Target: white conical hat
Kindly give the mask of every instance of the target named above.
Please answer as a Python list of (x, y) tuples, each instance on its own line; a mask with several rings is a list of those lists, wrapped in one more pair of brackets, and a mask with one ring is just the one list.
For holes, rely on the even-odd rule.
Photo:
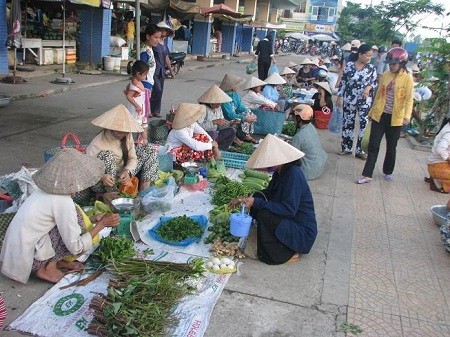
[(244, 90), (248, 90), (252, 88), (254, 88), (260, 86), (265, 86), (267, 83), (253, 76), (249, 78), (249, 79), (246, 83), (244, 87)]
[(330, 95), (332, 95), (332, 91), (330, 87), (328, 82), (316, 82), (313, 84), (322, 88), (327, 91)]
[(181, 103), (176, 111), (172, 126), (173, 129), (181, 129), (190, 125), (197, 121), (206, 111), (206, 107), (204, 105), (188, 103)]
[(297, 74), (296, 73), (296, 72), (290, 68), (289, 67), (285, 67), (280, 74), (281, 75)]
[(299, 64), (302, 65), (318, 65), (316, 64), (318, 63), (313, 60), (307, 57)]
[(134, 120), (130, 112), (122, 103), (118, 105), (92, 120), (90, 124), (106, 129), (123, 132), (143, 132), (143, 128)]
[(198, 98), (198, 102), (201, 103), (219, 104), (228, 102), (232, 101), (231, 97), (229, 96), (221, 89), (216, 85), (214, 85), (210, 88)]
[(347, 43), (345, 44), (341, 47), (342, 52), (343, 51), (350, 51), (352, 46), (351, 45), (350, 43)]
[(279, 85), (284, 84), (286, 83), (286, 79), (285, 81), (278, 73), (272, 73), (269, 77), (264, 80), (267, 84), (275, 85)]
[(245, 80), (245, 79), (235, 75), (231, 74), (226, 74), (223, 79), (219, 87), (224, 91), (226, 92), (236, 88), (246, 81)]
[(288, 67), (291, 68), (298, 66), (298, 64), (291, 61), (288, 63)]
[(83, 190), (94, 185), (101, 180), (105, 170), (104, 163), (100, 160), (82, 153), (72, 148), (65, 148), (60, 150), (34, 174), (32, 178), (38, 187), (44, 191), (51, 194), (65, 195), (69, 195)]
[(268, 134), (259, 145), (258, 147), (250, 157), (246, 164), (247, 167), (256, 169), (272, 167), (288, 163), (296, 160), (302, 158), (305, 154), (296, 148), (275, 136)]

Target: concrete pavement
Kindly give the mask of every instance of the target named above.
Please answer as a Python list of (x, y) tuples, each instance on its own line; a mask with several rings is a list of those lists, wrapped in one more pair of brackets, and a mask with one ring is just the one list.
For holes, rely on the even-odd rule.
[[(338, 156), (339, 136), (319, 129), (321, 142), (329, 157), (324, 172), (320, 178), (309, 183), (314, 197), (320, 233), (311, 252), (292, 265), (270, 266), (246, 259), (240, 273), (231, 277), (213, 312), (206, 336), (213, 337), (220, 336), (300, 336), (343, 337), (346, 331), (358, 328), (363, 330), (358, 336), (444, 337), (450, 335), (450, 256), (441, 245), (438, 227), (433, 223), (429, 210), (430, 205), (446, 203), (448, 196), (430, 191), (423, 181), (426, 171), (426, 152), (412, 150), (404, 139), (400, 139), (394, 182), (384, 181), (378, 164), (371, 184), (357, 185), (353, 182), (360, 175), (364, 162), (349, 156)], [(42, 149), (55, 145), (66, 130), (74, 131), (83, 139), (90, 139), (99, 130), (87, 124), (89, 120), (124, 99), (119, 95), (125, 83), (107, 82), (94, 87), (73, 87), (58, 95), (50, 95), (37, 99), (20, 100), (1, 110), (0, 139), (2, 138), (0, 174), (11, 172), (26, 160), (33, 166), (42, 164)], [(176, 79), (167, 81), (163, 109), (167, 112), (171, 105), (184, 101), (192, 102), (212, 84), (220, 81), (224, 73), (229, 72), (244, 76), (245, 66), (234, 61), (218, 60), (224, 66), (190, 71), (187, 64)], [(49, 285), (33, 278), (26, 287), (0, 276), (0, 287), (10, 312), (7, 322), (13, 320), (48, 289)], [(97, 83), (91, 75), (81, 75), (74, 85)], [(45, 88), (50, 74), (34, 80), (35, 88)], [(0, 93), (12, 86), (26, 90), (31, 81), (24, 85), (12, 85), (0, 84)], [(1, 336), (20, 336), (17, 332), (3, 331)], [(283, 65), (296, 56), (280, 59), (279, 64)], [(114, 76), (119, 81), (128, 77)]]

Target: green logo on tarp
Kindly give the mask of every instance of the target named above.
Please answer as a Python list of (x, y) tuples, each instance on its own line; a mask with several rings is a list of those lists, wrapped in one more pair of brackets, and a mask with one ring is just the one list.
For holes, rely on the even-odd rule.
[(59, 299), (58, 301), (55, 305), (53, 311), (55, 315), (60, 316), (66, 316), (71, 314), (77, 311), (83, 304), (85, 300), (84, 296), (80, 294), (72, 294)]

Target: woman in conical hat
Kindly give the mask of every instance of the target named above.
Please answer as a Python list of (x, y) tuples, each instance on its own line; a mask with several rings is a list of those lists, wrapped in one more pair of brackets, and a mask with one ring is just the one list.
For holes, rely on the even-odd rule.
[(305, 58), (300, 64), (302, 66), (299, 71), (296, 77), (296, 79), (300, 87), (302, 87), (309, 88), (309, 87), (316, 78), (315, 73), (313, 67), (317, 66), (317, 63), (309, 58)]
[(231, 102), (222, 103), (221, 107), (225, 118), (229, 121), (239, 122), (236, 135), (240, 140), (244, 141), (258, 143), (251, 135), (253, 131), (253, 125), (256, 121), (257, 117), (250, 110), (250, 109), (243, 104), (241, 98), (237, 92), (238, 87), (245, 82), (245, 79), (232, 74), (226, 74), (221, 82), (220, 87), (232, 100)]
[(119, 215), (115, 214), (94, 216), (90, 218), (97, 224), (88, 230), (84, 228), (82, 216), (71, 197), (75, 193), (85, 189), (94, 184), (101, 178), (105, 167), (101, 161), (81, 153), (74, 149), (62, 149), (32, 176), (37, 188), (25, 201), (21, 206), (8, 227), (3, 244), (0, 258), (3, 262), (1, 271), (5, 276), (22, 283), (27, 283), (31, 273), (44, 280), (53, 283), (59, 282), (65, 275), (64, 270), (75, 271), (83, 269), (83, 265), (78, 262), (67, 262), (63, 259), (72, 256), (77, 256), (86, 252), (92, 248), (93, 240), (101, 230), (107, 227), (116, 227), (119, 223)]
[(236, 126), (240, 123), (237, 121), (229, 121), (224, 118), (221, 105), (223, 103), (231, 102), (231, 98), (216, 85), (214, 85), (198, 98), (198, 102), (206, 107), (206, 110), (198, 120), (199, 125), (217, 142), (220, 150), (227, 150), (233, 142), (239, 144), (243, 143), (236, 136)]
[(313, 105), (314, 115), (315, 124), (317, 128), (322, 129), (328, 129), (328, 123), (331, 117), (333, 109), (332, 91), (328, 82), (315, 82), (314, 85), (318, 91), (311, 97), (314, 101)]
[(297, 260), (301, 254), (309, 254), (317, 235), (317, 226), (312, 195), (305, 177), (299, 165), (299, 159), (303, 157), (304, 153), (280, 139), (269, 134), (263, 140), (247, 162), (247, 168), (262, 169), (274, 168), (275, 171), (267, 188), (248, 197), (240, 197), (230, 202), (229, 208), (244, 204), (251, 208), (251, 215), (256, 221), (257, 226), (252, 227), (244, 252), (248, 257), (258, 259), (265, 263), (274, 265)]
[(269, 99), (277, 104), (280, 111), (284, 111), (285, 109), (286, 102), (281, 96), (279, 91), (281, 90), (284, 84), (286, 84), (286, 80), (279, 75), (279, 74), (274, 72), (266, 79), (264, 81), (268, 85), (264, 86), (264, 87), (262, 92), (263, 96)]
[(286, 82), (287, 83), (283, 85), (281, 92), (281, 97), (286, 99), (290, 99), (293, 95), (293, 85), (296, 84), (295, 77), (297, 72), (293, 70), (289, 67), (285, 67), (280, 74), (280, 75)]
[(113, 190), (117, 179), (124, 186), (130, 183), (131, 179), (139, 174), (139, 190), (145, 190), (158, 176), (158, 162), (156, 149), (152, 146), (145, 142), (141, 142), (136, 147), (131, 133), (138, 133), (144, 131), (140, 124), (136, 122), (129, 111), (124, 105), (120, 104), (92, 120), (90, 123), (103, 129), (91, 142), (87, 149), (87, 154), (93, 157), (97, 157), (105, 163), (105, 172), (101, 179), (92, 189), (96, 192), (102, 193)]
[(176, 111), (174, 120), (172, 125), (172, 129), (169, 133), (166, 146), (174, 155), (177, 163), (182, 163), (192, 161), (200, 161), (209, 160), (214, 157), (219, 161), (222, 157), (217, 143), (211, 137), (197, 122), (202, 115), (207, 111), (205, 105), (186, 103), (181, 103)]
[(264, 107), (274, 110), (279, 110), (277, 103), (267, 98), (262, 94), (263, 88), (267, 83), (253, 76), (249, 78), (244, 88), (247, 92), (243, 95), (242, 100), (247, 107), (251, 109), (256, 109)]

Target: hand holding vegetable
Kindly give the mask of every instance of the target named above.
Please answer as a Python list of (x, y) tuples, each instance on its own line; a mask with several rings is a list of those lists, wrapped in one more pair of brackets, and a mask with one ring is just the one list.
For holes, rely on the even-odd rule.
[(130, 176), (130, 172), (128, 170), (124, 169), (119, 175), (118, 178), (122, 184), (127, 184), (129, 181), (131, 177)]
[(97, 222), (97, 226), (108, 227), (117, 227), (119, 223), (120, 219), (120, 215), (119, 214), (115, 214), (111, 213), (113, 214), (99, 214), (100, 218)]
[(108, 174), (104, 174), (102, 178), (102, 181), (103, 185), (111, 187), (114, 186), (115, 182), (114, 178), (113, 176)]

